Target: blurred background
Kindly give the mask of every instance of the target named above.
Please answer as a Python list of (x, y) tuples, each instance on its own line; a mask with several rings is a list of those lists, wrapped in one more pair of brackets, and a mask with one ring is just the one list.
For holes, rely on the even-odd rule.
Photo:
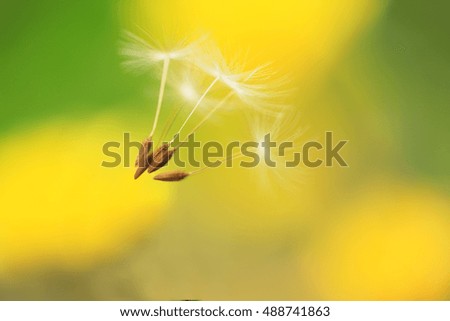
[[(450, 296), (450, 199), (449, 106), (450, 46), (446, 36), (450, 26), (447, 17), (450, 6), (447, 2), (357, 0), (325, 1), (215, 1), (197, 0), (63, 1), (45, 0), (34, 2), (18, 0), (0, 2), (0, 299), (6, 300), (348, 300), (448, 300)], [(121, 30), (136, 30), (138, 25), (158, 39), (175, 35), (182, 37), (207, 33), (227, 53), (244, 51), (250, 66), (271, 60), (280, 71), (291, 75), (292, 94), (289, 100), (301, 117), (301, 124), (290, 124), (292, 134), (306, 126), (311, 137), (322, 137), (325, 131), (333, 131), (336, 138), (349, 140), (342, 153), (350, 166), (291, 171), (282, 175), (256, 169), (213, 169), (176, 184), (155, 182), (147, 175), (134, 182), (132, 168), (102, 168), (102, 145), (110, 140), (121, 141), (124, 132), (130, 132), (132, 139), (140, 141), (150, 129), (159, 83), (158, 73), (138, 76), (124, 72), (118, 52)], [(199, 135), (206, 140), (218, 134), (232, 141), (242, 129), (231, 112), (204, 127)], [(259, 184), (261, 175), (269, 175), (268, 184)]]

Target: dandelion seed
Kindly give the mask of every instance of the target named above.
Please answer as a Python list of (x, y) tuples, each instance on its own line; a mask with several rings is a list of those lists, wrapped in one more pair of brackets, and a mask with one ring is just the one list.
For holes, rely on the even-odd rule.
[(137, 158), (135, 162), (135, 166), (138, 167), (136, 170), (134, 177), (136, 179), (140, 177), (147, 169), (151, 163), (153, 154), (152, 151), (153, 142), (151, 138), (148, 138), (143, 141), (138, 154)]
[(172, 157), (176, 149), (170, 149), (169, 144), (165, 143), (154, 152), (151, 160), (147, 170), (150, 173), (156, 171), (167, 164), (168, 162)]
[(176, 170), (177, 171), (173, 171), (159, 174), (154, 177), (155, 180), (166, 181), (172, 182), (175, 181), (180, 181), (184, 179), (190, 175), (190, 173), (182, 171)]
[[(151, 131), (148, 137), (151, 141), (157, 127), (161, 110), (168, 74), (170, 62), (172, 60), (180, 60), (188, 57), (192, 52), (194, 47), (194, 43), (189, 44), (179, 43), (170, 50), (162, 49), (162, 46), (153, 45), (141, 38), (127, 31), (126, 36), (128, 40), (123, 43), (123, 47), (121, 52), (127, 59), (124, 64), (131, 69), (140, 70), (144, 70), (158, 62), (163, 62), (162, 74), (159, 89), (158, 101)], [(156, 44), (156, 40), (152, 41)], [(150, 39), (151, 37), (147, 34)]]
[(148, 166), (144, 167), (138, 167), (136, 170), (135, 175), (134, 173), (134, 177), (135, 181), (137, 179), (147, 170)]
[(151, 138), (145, 138), (140, 147), (139, 152), (135, 161), (135, 166), (138, 167), (143, 167), (148, 166), (148, 155), (152, 148), (153, 142)]
[[(185, 128), (202, 104), (210, 107), (207, 113), (193, 129), (188, 136), (196, 131), (220, 109), (229, 103), (231, 98), (235, 95), (241, 102), (269, 115), (278, 115), (279, 108), (284, 107), (277, 99), (283, 96), (283, 92), (277, 89), (269, 79), (272, 75), (266, 64), (250, 70), (246, 70), (245, 66), (236, 60), (227, 62), (218, 48), (214, 46), (203, 46), (204, 54), (199, 54), (198, 47), (192, 44), (180, 43), (168, 50), (147, 35), (151, 43), (131, 33), (126, 33), (127, 40), (124, 44), (121, 53), (128, 59), (124, 64), (127, 68), (139, 71), (143, 71), (156, 64), (162, 67), (158, 98), (150, 134), (143, 142), (135, 162), (136, 167), (135, 180), (146, 171), (151, 173), (166, 165), (177, 150), (177, 146), (170, 146)], [(189, 62), (194, 69), (202, 75), (195, 81), (185, 81), (177, 88), (184, 100), (194, 103), (192, 108), (171, 141), (163, 144), (152, 153), (153, 137), (158, 126), (167, 82), (171, 83), (171, 78), (183, 78), (169, 75), (169, 66), (172, 70), (172, 60), (180, 60), (184, 62), (183, 66), (187, 66)], [(165, 181), (178, 181), (204, 170), (204, 168), (190, 173), (175, 171), (156, 175), (153, 179)], [(181, 107), (167, 123), (160, 139), (164, 138), (174, 122), (181, 108)], [(209, 84), (204, 86), (203, 92), (198, 90), (198, 80), (202, 78), (204, 73), (209, 80)], [(243, 155), (233, 155), (232, 158)], [(193, 48), (196, 48), (195, 55)], [(277, 110), (272, 112), (272, 108)]]

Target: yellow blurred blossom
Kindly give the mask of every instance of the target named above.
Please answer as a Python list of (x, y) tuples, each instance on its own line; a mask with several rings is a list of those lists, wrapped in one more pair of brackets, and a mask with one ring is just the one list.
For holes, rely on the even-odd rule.
[(12, 273), (36, 268), (47, 265), (58, 268), (84, 268), (105, 259), (126, 249), (134, 239), (145, 234), (158, 220), (167, 203), (169, 186), (155, 183), (150, 179), (134, 181), (129, 168), (121, 166), (114, 168), (101, 167), (101, 162), (106, 159), (102, 152), (102, 145), (110, 140), (119, 141), (123, 128), (120, 124), (102, 116), (90, 121), (54, 122), (10, 136), (0, 144), (0, 218), (0, 272)]
[(371, 186), (364, 194), (342, 210), (333, 212), (334, 218), (330, 224), (319, 227), (316, 242), (302, 258), (302, 276), (306, 285), (311, 285), (320, 299), (345, 300), (434, 300), (444, 299), (449, 290), (450, 278), (450, 222), (449, 218), (450, 204), (449, 199), (425, 186), (408, 186), (386, 181), (384, 183)]
[(283, 0), (279, 1), (261, 0), (243, 1), (239, 0), (219, 1), (202, 0), (182, 1), (167, 0), (162, 2), (141, 0), (136, 0), (123, 5), (125, 23), (131, 25), (136, 24), (154, 31), (160, 30), (162, 38), (164, 33), (171, 32), (182, 38), (191, 33), (207, 33), (223, 47), (228, 48), (227, 56), (249, 51), (255, 65), (265, 63), (268, 59), (282, 64), (289, 70), (295, 70), (298, 77), (308, 81), (318, 76), (329, 64), (335, 60), (352, 39), (374, 21), (386, 2), (373, 0), (312, 1), (304, 0)]

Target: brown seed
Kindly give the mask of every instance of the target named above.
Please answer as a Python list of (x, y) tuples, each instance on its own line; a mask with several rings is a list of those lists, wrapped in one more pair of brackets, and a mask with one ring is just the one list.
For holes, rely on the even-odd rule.
[(148, 155), (146, 163), (142, 167), (140, 166), (137, 168), (135, 173), (134, 178), (135, 179), (139, 178), (148, 168), (150, 163), (151, 163), (153, 158), (153, 154), (151, 151)]
[(173, 171), (159, 174), (154, 177), (155, 180), (166, 181), (170, 181), (170, 182), (174, 181), (178, 181), (182, 180), (191, 174), (189, 174), (189, 173), (177, 170), (175, 171)]
[(152, 137), (148, 137), (150, 138), (147, 138), (143, 141), (136, 159), (135, 164), (136, 167), (146, 167), (147, 169), (148, 162), (146, 163), (148, 160), (148, 154), (151, 149), (153, 144)]
[(173, 155), (176, 150), (177, 149), (169, 149), (169, 145), (168, 144), (164, 144), (160, 147), (153, 153), (152, 158), (148, 167), (148, 172), (151, 173), (157, 170), (166, 165)]
[(138, 160), (138, 166), (135, 173), (134, 178), (135, 179), (139, 178), (147, 169), (152, 161), (153, 157), (152, 148), (153, 143), (151, 137), (144, 140), (144, 141), (141, 148), (139, 152), (137, 162)]
[(135, 175), (134, 173), (134, 178), (135, 180), (141, 176), (147, 169), (147, 167), (138, 167), (136, 170)]

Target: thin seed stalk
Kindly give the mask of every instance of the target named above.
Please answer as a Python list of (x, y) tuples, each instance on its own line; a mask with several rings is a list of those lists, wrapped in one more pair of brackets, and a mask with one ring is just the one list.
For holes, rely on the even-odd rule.
[(160, 114), (162, 103), (163, 100), (165, 87), (167, 79), (168, 70), (169, 68), (170, 58), (165, 58), (163, 64), (163, 68), (160, 86), (159, 94), (156, 112), (153, 124), (152, 130), (149, 136), (152, 137), (156, 129), (158, 122)]
[[(207, 88), (202, 95), (198, 100), (188, 116), (187, 117), (184, 122), (181, 126), (177, 133), (178, 134), (183, 130), (189, 120), (195, 112), (203, 100), (216, 83), (220, 78), (221, 77), (216, 77)], [(171, 142), (172, 144), (173, 140), (173, 138)]]
[(234, 92), (231, 92), (221, 100), (214, 108), (210, 110), (206, 116), (196, 125), (188, 135), (186, 135), (186, 139), (201, 127), (206, 121), (210, 119), (213, 114), (224, 105), (227, 100), (232, 96), (233, 96)]
[[(210, 119), (213, 114), (224, 105), (227, 100), (235, 94), (235, 91), (230, 91), (211, 111), (200, 121), (188, 135), (186, 135), (186, 139), (203, 125), (206, 121)], [(249, 80), (257, 71), (257, 69), (255, 69), (251, 74), (246, 77), (245, 81)]]

